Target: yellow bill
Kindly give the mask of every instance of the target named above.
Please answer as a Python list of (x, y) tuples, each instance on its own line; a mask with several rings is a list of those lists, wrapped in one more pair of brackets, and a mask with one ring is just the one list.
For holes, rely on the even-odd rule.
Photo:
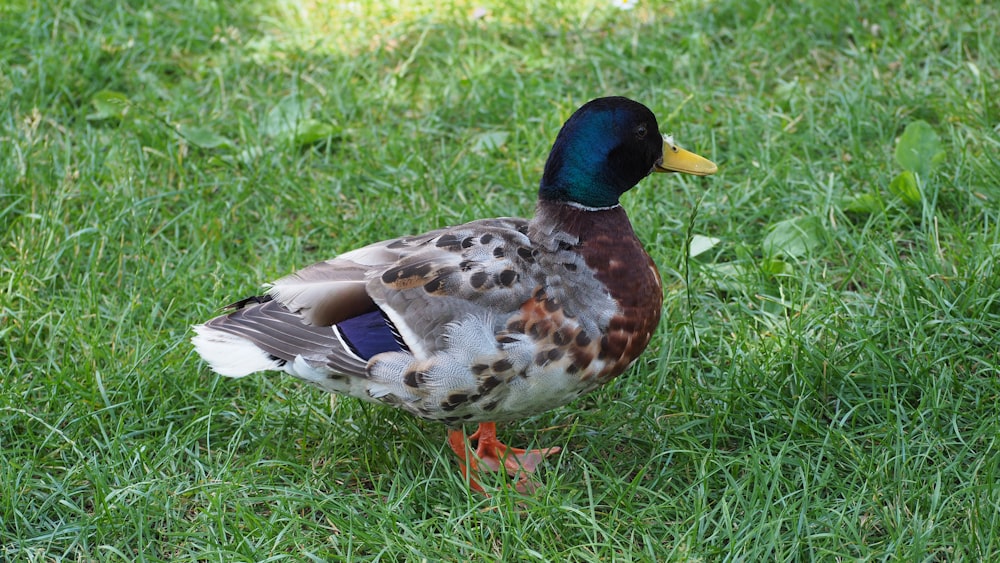
[(717, 172), (717, 165), (711, 161), (705, 158), (677, 146), (673, 141), (672, 137), (664, 135), (663, 154), (662, 160), (654, 165), (653, 171), (662, 173), (669, 172), (674, 172), (702, 176), (711, 175)]

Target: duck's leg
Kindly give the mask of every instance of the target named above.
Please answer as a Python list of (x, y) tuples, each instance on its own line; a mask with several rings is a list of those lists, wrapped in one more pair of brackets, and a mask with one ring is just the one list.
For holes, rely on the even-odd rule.
[[(485, 494), (484, 490), (474, 475), (478, 472), (478, 465), (475, 459), (469, 459), (469, 450), (467, 446), (465, 432), (461, 429), (449, 429), (448, 434), (448, 444), (458, 457), (460, 470), (464, 478), (468, 480), (469, 485), (471, 489)], [(470, 475), (469, 469), (470, 465), (474, 472)]]
[(559, 452), (561, 448), (557, 447), (529, 450), (510, 447), (500, 442), (497, 437), (495, 422), (480, 423), (476, 432), (469, 436), (468, 441), (475, 444), (475, 456), (470, 458), (468, 454), (467, 440), (462, 430), (449, 430), (448, 443), (458, 457), (461, 471), (469, 480), (471, 489), (481, 492), (485, 492), (475, 476), (484, 466), (492, 471), (498, 471), (503, 467), (506, 473), (515, 480), (515, 489), (523, 493), (532, 492), (541, 485), (529, 477), (545, 457)]

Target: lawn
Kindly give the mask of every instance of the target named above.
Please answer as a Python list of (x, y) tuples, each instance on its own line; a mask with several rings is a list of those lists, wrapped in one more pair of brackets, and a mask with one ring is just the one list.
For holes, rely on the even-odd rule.
[[(987, 561), (1000, 559), (1000, 41), (1000, 6), (984, 1), (841, 2), (530, 0), (341, 2), (332, 0), (9, 0), (0, 7), (0, 559), (147, 561), (667, 561), (874, 560)], [(622, 200), (665, 281), (664, 319), (647, 352), (623, 377), (568, 406), (500, 429), (511, 443), (565, 447), (541, 467), (542, 490), (526, 497), (497, 484), (490, 498), (468, 492), (439, 426), (348, 398), (333, 398), (279, 374), (232, 380), (213, 375), (190, 349), (191, 326), (285, 273), (373, 241), (483, 217), (531, 214), (545, 156), (561, 124), (582, 102), (603, 95), (626, 95), (647, 104), (678, 143), (720, 163), (716, 177), (651, 176)]]

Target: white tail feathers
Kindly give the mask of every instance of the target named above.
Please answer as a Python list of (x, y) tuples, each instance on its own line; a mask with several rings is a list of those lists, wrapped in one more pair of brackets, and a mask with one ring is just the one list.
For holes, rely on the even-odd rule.
[(196, 325), (192, 327), (196, 334), (192, 339), (194, 347), (203, 360), (207, 362), (214, 371), (224, 376), (237, 378), (246, 376), (259, 371), (281, 370), (282, 362), (271, 357), (252, 342), (242, 337), (234, 335), (202, 325)]

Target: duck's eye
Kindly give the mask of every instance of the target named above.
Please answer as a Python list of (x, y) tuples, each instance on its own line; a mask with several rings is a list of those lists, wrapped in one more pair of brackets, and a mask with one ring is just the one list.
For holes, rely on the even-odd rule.
[(635, 129), (635, 134), (637, 138), (641, 140), (645, 137), (647, 133), (647, 129), (645, 124), (639, 124)]

